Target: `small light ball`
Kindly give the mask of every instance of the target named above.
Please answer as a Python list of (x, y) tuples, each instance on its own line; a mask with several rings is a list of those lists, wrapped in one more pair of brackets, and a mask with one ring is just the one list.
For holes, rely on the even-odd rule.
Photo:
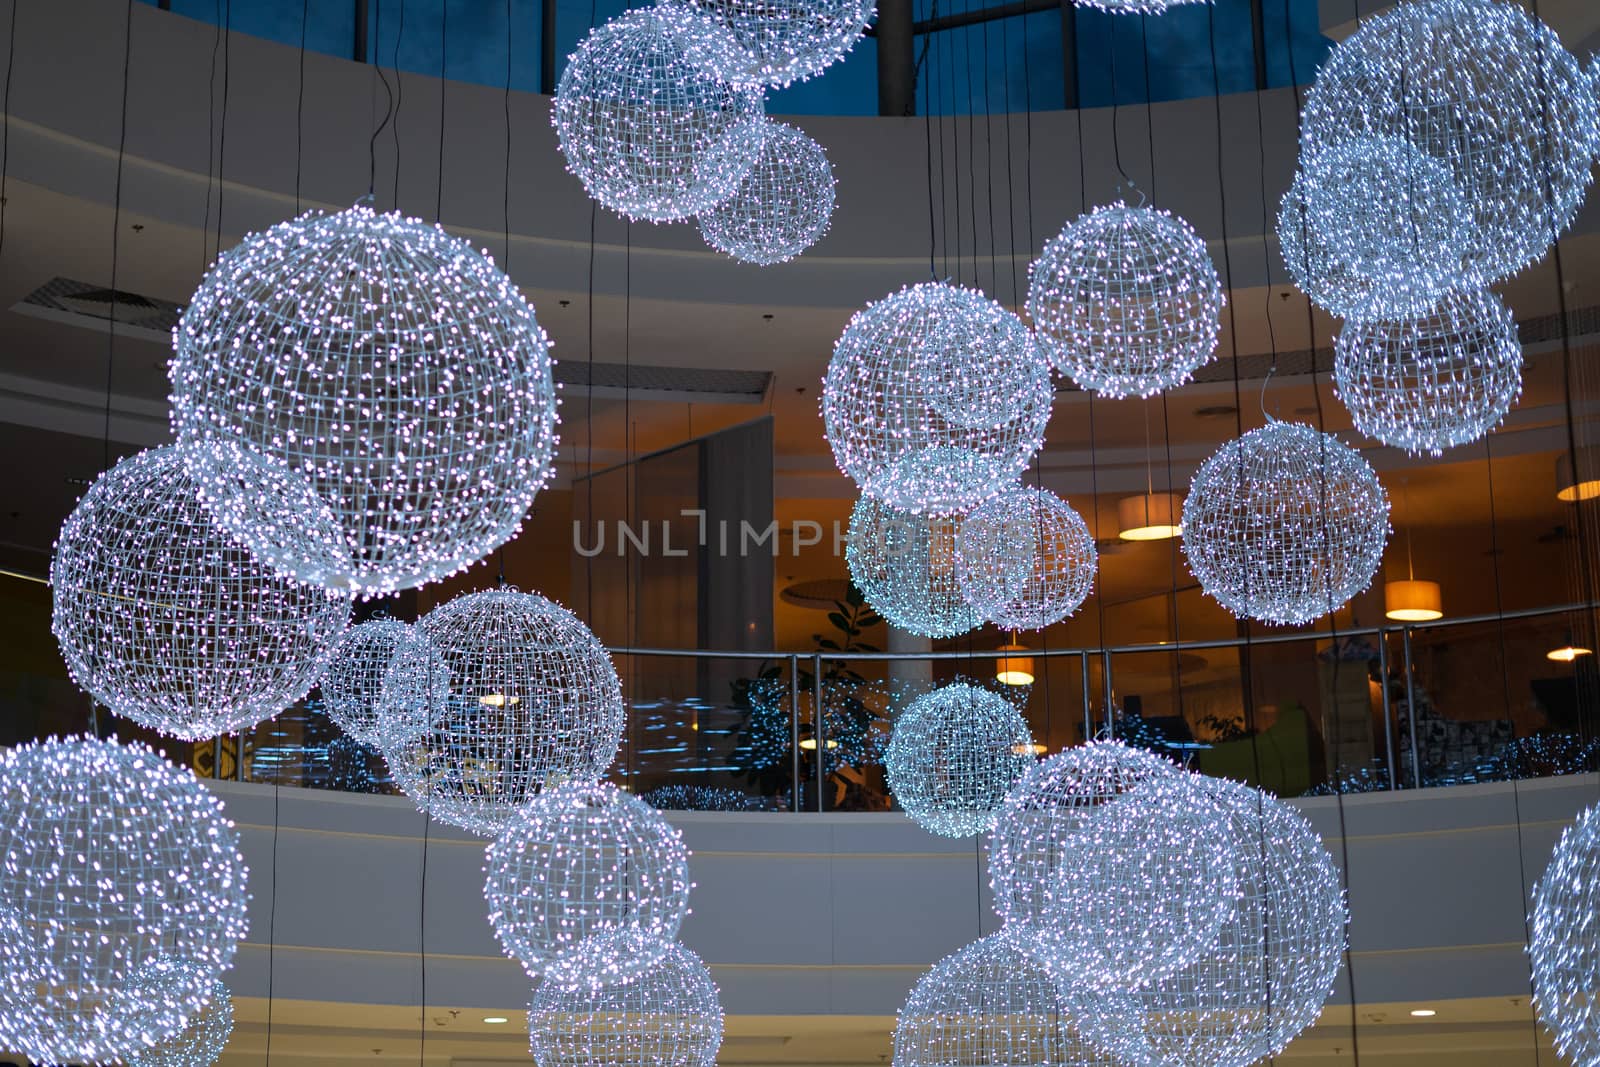
[(507, 956), (520, 962), (530, 976), (569, 985), (586, 980), (601, 984), (630, 979), (660, 962), (646, 954), (628, 953), (574, 974), (571, 961), (578, 944), (595, 935), (626, 928), (650, 935), (643, 944), (663, 946), (675, 936), (688, 907), (688, 854), (677, 831), (649, 805), (609, 783), (560, 785), (538, 795), (485, 853), (485, 890), (490, 922)]
[(957, 682), (918, 697), (896, 716), (884, 763), (891, 792), (908, 816), (929, 832), (955, 838), (975, 836), (991, 828), (995, 812), (1014, 783), (1032, 763), (1032, 735), (1023, 717), (1012, 704), (994, 692)]
[(1577, 1064), (1594, 1064), (1600, 1057), (1600, 1002), (1594, 995), (1600, 964), (1600, 932), (1593, 919), (1600, 907), (1600, 818), (1592, 806), (1564, 830), (1549, 863), (1534, 889), (1529, 952), (1532, 964), (1534, 996), (1539, 1017), (1554, 1036), (1556, 1048), (1563, 1058)]
[(788, 261), (810, 247), (826, 231), (835, 205), (835, 183), (832, 168), (821, 145), (795, 127), (769, 120), (763, 148), (753, 168), (732, 195), (697, 216), (702, 236), (711, 247), (742, 261), (764, 266)]
[[(253, 726), (305, 697), (322, 671), (328, 649), (349, 620), (350, 598), (283, 577), (261, 563), (219, 523), (202, 501), (182, 447), (168, 446), (126, 458), (95, 480), (63, 525), (51, 564), (52, 628), (73, 681), (116, 714), (170, 736), (197, 741)], [(222, 449), (235, 476), (263, 505), (291, 507), (300, 526), (336, 536), (332, 514), (295, 491), (306, 487), (285, 470), (233, 449)]]
[(1177, 6), (1193, 3), (1209, 3), (1213, 0), (1074, 0), (1075, 5), (1093, 8), (1115, 14), (1161, 14)]
[(266, 508), (205, 449), (184, 453), (220, 523), (268, 565), (311, 584), (378, 595), (437, 581), (481, 559), (516, 534), (534, 496), (550, 475), (556, 442), (557, 402), (547, 338), (515, 284), (486, 257), (435, 225), (357, 206), (331, 215), (313, 211), (253, 235), (218, 259), (197, 289), (174, 332), (172, 427), (180, 442), (224, 441), (281, 460), (305, 479), (333, 512), (342, 535), (335, 546), (309, 536), (298, 512)]
[(1336, 339), (1334, 375), (1336, 393), (1349, 411), (1356, 428), (1365, 435), (1413, 454), (1439, 455), (1447, 448), (1477, 441), (1500, 423), (1521, 392), (1523, 356), (1518, 330), (1510, 310), (1491, 291), (1474, 289), (1447, 293), (1429, 313), (1416, 318), (1347, 321)]
[(1309, 426), (1273, 421), (1228, 443), (1207, 459), (1194, 476), (1183, 510), (1183, 546), (1190, 569), (1205, 591), (1235, 615), (1282, 625), (1301, 625), (1337, 609), (1369, 585), (1380, 564), (1389, 532), (1389, 500), (1375, 472), (1359, 453)]
[(716, 987), (706, 966), (694, 953), (673, 941), (646, 947), (645, 936), (636, 931), (622, 931), (584, 942), (589, 947), (609, 936), (620, 943), (598, 946), (601, 958), (610, 960), (631, 950), (656, 957), (660, 963), (629, 981), (600, 987), (543, 982), (535, 992), (529, 1011), (530, 1050), (538, 1067), (712, 1067), (723, 1037), (723, 1015)]
[[(1281, 256), (1294, 282), (1314, 304), (1336, 316), (1348, 318), (1363, 314), (1375, 299), (1382, 299), (1386, 308), (1417, 313), (1427, 310), (1426, 306), (1406, 302), (1394, 292), (1385, 292), (1379, 282), (1357, 273), (1352, 264), (1338, 257), (1329, 244), (1329, 235), (1312, 224), (1306, 203), (1306, 176), (1298, 171), (1281, 203), (1276, 228)], [(1403, 286), (1397, 294), (1406, 294)]]
[(850, 577), (870, 605), (892, 625), (914, 634), (935, 638), (955, 637), (980, 625), (983, 617), (964, 598), (956, 574), (957, 543), (961, 524), (960, 516), (931, 517), (899, 510), (863, 495), (852, 510), (845, 556)]
[(1099, 559), (1094, 538), (1081, 516), (1067, 503), (1046, 490), (1018, 488), (975, 508), (962, 520), (956, 555), (956, 573), (964, 599), (989, 622), (1008, 630), (1040, 630), (1073, 614), (1091, 593)]
[(766, 128), (761, 91), (730, 86), (695, 66), (669, 34), (666, 21), (653, 9), (634, 9), (591, 31), (568, 61), (557, 88), (551, 115), (567, 165), (593, 199), (630, 219), (669, 222), (684, 220), (731, 196), (755, 164), (762, 149)]
[(734, 85), (782, 87), (818, 74), (848, 53), (862, 37), (875, 12), (872, 0), (658, 0), (658, 9), (690, 61), (714, 77)]
[(947, 515), (965, 510), (993, 496), (1015, 481), (1041, 446), (1053, 396), (1048, 370), (1022, 320), (980, 292), (944, 283), (923, 283), (903, 289), (855, 314), (836, 343), (823, 385), (822, 409), (826, 434), (840, 469), (856, 481), (864, 493), (892, 507), (921, 514)]
[(1085, 390), (1107, 397), (1145, 396), (1186, 383), (1196, 369), (1213, 359), (1219, 338), (1225, 295), (1206, 246), (1188, 223), (1160, 210), (1117, 203), (1096, 209), (1068, 224), (1031, 265), (1027, 308), (1043, 351), (1055, 367)]
[(319, 683), (326, 712), (343, 731), (362, 745), (378, 747), (378, 718), (383, 682), (397, 648), (411, 629), (408, 625), (393, 618), (375, 618), (349, 628), (334, 644)]
[[(182, 1031), (154, 1045), (131, 1053), (127, 1058), (129, 1067), (209, 1067), (217, 1062), (231, 1037), (234, 1026), (234, 1011), (230, 991), (223, 983), (212, 978), (205, 1004)], [(161, 968), (148, 968), (130, 984), (129, 998), (146, 1004), (150, 998), (166, 997), (175, 984), (187, 985), (191, 978), (181, 972), (191, 969), (181, 963), (164, 961), (168, 966)]]
[(541, 596), (503, 588), (460, 596), (424, 615), (397, 649), (384, 684), (379, 726), (381, 747), (396, 784), (424, 811), (441, 821), (488, 837), (502, 833), (543, 789), (567, 782), (594, 782), (604, 774), (619, 747), (625, 716), (619, 677), (605, 648), (569, 610)]

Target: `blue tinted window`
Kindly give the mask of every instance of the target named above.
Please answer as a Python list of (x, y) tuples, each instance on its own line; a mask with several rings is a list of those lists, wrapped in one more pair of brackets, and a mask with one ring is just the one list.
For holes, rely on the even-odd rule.
[(170, 9), (174, 13), (213, 24), (226, 24), (235, 31), (265, 38), (298, 48), (301, 42), (303, 8), (306, 15), (305, 30), (306, 47), (311, 51), (347, 57), (352, 56), (355, 38), (355, 5), (353, 0), (312, 0), (308, 5), (286, 0), (171, 0)]
[(517, 90), (538, 91), (541, 17), (540, 0), (511, 0), (509, 28), (505, 0), (385, 0), (369, 0), (368, 57), (387, 67), (437, 76), (446, 58), (445, 73), (449, 79), (494, 86), (505, 85), (508, 43), (511, 54), (511, 86)]

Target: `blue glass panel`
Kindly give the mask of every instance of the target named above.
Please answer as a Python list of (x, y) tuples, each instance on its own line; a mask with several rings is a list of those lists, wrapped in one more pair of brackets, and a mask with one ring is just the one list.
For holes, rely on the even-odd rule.
[(375, 57), (386, 67), (437, 76), (447, 52), (446, 75), (451, 79), (493, 86), (506, 84), (508, 40), (511, 52), (511, 86), (517, 90), (538, 91), (541, 17), (539, 0), (512, 0), (509, 16), (503, 0), (422, 0), (369, 0), (369, 60)]
[(172, 0), (171, 12), (215, 25), (226, 24), (235, 31), (265, 38), (298, 48), (301, 42), (303, 8), (306, 15), (305, 29), (306, 47), (310, 51), (348, 57), (353, 53), (355, 34), (355, 4), (349, 0), (315, 0), (305, 5), (288, 0)]
[(872, 38), (864, 38), (841, 60), (817, 77), (768, 94), (767, 111), (772, 114), (873, 115), (878, 114), (877, 91), (877, 41)]
[(1334, 42), (1320, 33), (1320, 18), (1315, 0), (1265, 0), (1264, 21), (1269, 87), (1280, 87), (1294, 84), (1309, 85), (1321, 63), (1333, 48)]
[(557, 4), (556, 21), (556, 56), (557, 78), (564, 71), (568, 58), (592, 27), (599, 25), (621, 13), (630, 6), (623, 0), (549, 0)]

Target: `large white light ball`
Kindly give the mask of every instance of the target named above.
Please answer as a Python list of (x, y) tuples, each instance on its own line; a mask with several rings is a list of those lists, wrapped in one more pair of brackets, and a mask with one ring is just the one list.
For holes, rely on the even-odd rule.
[(1040, 630), (1073, 614), (1091, 593), (1099, 559), (1094, 538), (1083, 518), (1067, 503), (1048, 490), (1017, 488), (973, 509), (961, 522), (956, 559), (957, 578), (964, 597), (986, 620), (1006, 630)]
[[(529, 1011), (530, 1050), (538, 1067), (712, 1067), (723, 1038), (723, 1018), (718, 991), (703, 961), (681, 945), (671, 941), (646, 948), (642, 934), (632, 931), (609, 935), (660, 962), (630, 981), (599, 987), (544, 981), (535, 992)], [(627, 950), (621, 944), (605, 947), (602, 957), (611, 958)]]
[(577, 946), (593, 936), (627, 928), (649, 935), (641, 944), (661, 946), (675, 937), (688, 908), (688, 854), (677, 831), (652, 807), (609, 783), (561, 785), (539, 794), (485, 852), (485, 890), (490, 922), (506, 954), (519, 962), (532, 977), (568, 984), (586, 980), (601, 984), (631, 978), (659, 963), (659, 958), (631, 951), (575, 973), (572, 962)]
[(1022, 320), (980, 292), (944, 283), (922, 283), (904, 289), (855, 313), (836, 343), (823, 384), (822, 410), (826, 434), (839, 467), (868, 494), (895, 508), (926, 514), (950, 514), (968, 509), (1013, 484), (1041, 445), (1054, 394), (1047, 368)]
[[(211, 979), (207, 1000), (182, 1031), (147, 1048), (142, 1048), (127, 1057), (128, 1067), (209, 1067), (217, 1062), (231, 1037), (234, 1026), (234, 1010), (230, 991), (222, 982)], [(165, 961), (167, 965), (160, 968), (148, 968), (130, 984), (129, 999), (144, 1004), (168, 996), (175, 985), (182, 987), (190, 981), (187, 964)]]
[(1532, 963), (1534, 996), (1539, 1017), (1554, 1036), (1556, 1048), (1562, 1057), (1576, 1064), (1591, 1065), (1600, 1060), (1600, 1002), (1594, 994), (1600, 979), (1600, 931), (1594, 920), (1600, 905), (1600, 818), (1592, 806), (1564, 830), (1549, 863), (1534, 890), (1529, 951)]
[(552, 117), (568, 169), (581, 180), (589, 195), (605, 206), (632, 219), (666, 222), (685, 220), (732, 195), (757, 161), (766, 131), (761, 91), (730, 86), (695, 66), (667, 31), (667, 22), (652, 9), (634, 9), (592, 30), (569, 58), (553, 100)]
[(956, 573), (957, 543), (962, 519), (958, 516), (928, 516), (900, 510), (867, 496), (860, 497), (851, 513), (845, 559), (851, 580), (864, 595), (869, 605), (893, 626), (929, 638), (948, 638), (964, 633), (982, 624), (982, 616), (965, 600)]
[[(63, 525), (51, 564), (52, 627), (73, 680), (114, 713), (170, 736), (196, 741), (254, 726), (306, 696), (322, 670), (328, 649), (349, 620), (349, 596), (302, 584), (270, 570), (226, 530), (203, 503), (182, 446), (145, 451), (118, 463), (94, 482)], [(285, 469), (227, 447), (217, 449), (217, 458), (263, 507), (289, 507), (302, 529), (336, 537), (332, 515), (308, 496), (309, 489)]]
[(710, 246), (739, 260), (759, 265), (771, 265), (792, 259), (818, 240), (829, 224), (835, 203), (835, 183), (832, 168), (820, 144), (796, 128), (769, 120), (760, 157), (732, 195), (697, 216), (701, 234)]
[(203, 450), (186, 453), (222, 523), (266, 563), (313, 584), (377, 595), (419, 586), (462, 570), (511, 538), (550, 471), (556, 443), (557, 401), (547, 338), (515, 284), (484, 255), (436, 226), (358, 205), (332, 215), (314, 211), (255, 234), (218, 259), (197, 289), (174, 332), (172, 426), (180, 442), (226, 441), (281, 459), (305, 478), (336, 515), (343, 536), (337, 552), (306, 536), (298, 514), (265, 510)]
[(1511, 312), (1490, 290), (1472, 289), (1447, 293), (1432, 310), (1416, 318), (1347, 321), (1335, 341), (1334, 386), (1359, 432), (1411, 453), (1441, 454), (1444, 449), (1476, 441), (1498, 425), (1521, 392), (1523, 358), (1520, 338)]
[(396, 783), (426, 812), (443, 822), (487, 836), (500, 834), (543, 789), (566, 782), (593, 782), (603, 775), (619, 747), (625, 716), (619, 678), (605, 647), (569, 610), (541, 596), (505, 588), (460, 596), (433, 610), (416, 623), (396, 651), (385, 681), (379, 726), (380, 746)]
[(1206, 246), (1188, 223), (1163, 211), (1117, 203), (1095, 209), (1070, 223), (1049, 243), (1031, 267), (1027, 307), (1043, 351), (1057, 369), (1086, 390), (1108, 397), (1145, 396), (1186, 383), (1196, 369), (1213, 359), (1219, 337), (1225, 294)]
[(333, 645), (319, 684), (326, 712), (345, 733), (363, 745), (379, 746), (378, 717), (384, 680), (396, 650), (410, 630), (408, 625), (394, 618), (380, 617), (350, 627)]
[[(185, 1027), (212, 994), (212, 982), (231, 962), (246, 929), (247, 873), (232, 824), (219, 801), (190, 773), (176, 768), (144, 746), (78, 738), (27, 744), (0, 755), (0, 904), (12, 929), (0, 948), (0, 1046), (48, 1063), (117, 1061), (172, 1037)], [(159, 995), (136, 998), (130, 992), (166, 960), (182, 961), (184, 971), (161, 983)]]
[[(1378, 138), (1403, 141), (1422, 154), (1449, 167), (1455, 187), (1472, 213), (1468, 247), (1460, 262), (1462, 281), (1482, 285), (1505, 279), (1542, 257), (1554, 238), (1568, 227), (1587, 194), (1600, 124), (1585, 74), (1551, 29), (1516, 4), (1498, 0), (1427, 0), (1396, 5), (1362, 21), (1360, 28), (1331, 52), (1308, 94), (1301, 122), (1301, 163), (1310, 170), (1323, 155), (1355, 140)], [(1451, 210), (1421, 195), (1401, 209), (1425, 216)], [(1390, 196), (1408, 195), (1397, 187)]]
[(1209, 3), (1213, 0), (1074, 0), (1076, 5), (1089, 7), (1112, 13), (1125, 14), (1160, 14), (1174, 7), (1192, 3)]
[(843, 57), (862, 37), (875, 12), (872, 0), (658, 0), (658, 9), (691, 61), (718, 79), (736, 85), (779, 87), (812, 77)]
[(916, 698), (896, 716), (884, 763), (891, 792), (907, 815), (928, 831), (948, 837), (969, 837), (985, 832), (993, 825), (994, 813), (1020, 775), (1033, 763), (1031, 730), (1014, 705), (995, 692), (956, 682)]
[(1334, 611), (1368, 586), (1380, 565), (1389, 532), (1389, 499), (1374, 470), (1358, 452), (1308, 426), (1274, 421), (1226, 444), (1203, 463), (1195, 475), (1183, 511), (1183, 545), (1189, 567), (1204, 591), (1236, 615), (1284, 625), (1300, 625)]
[(1115, 742), (1096, 742), (1063, 751), (1032, 766), (1015, 785), (996, 817), (988, 862), (997, 911), (1020, 934), (1028, 937), (1038, 957), (1078, 987), (1097, 988), (1153, 979), (1189, 964), (1214, 943), (1237, 889), (1230, 856), (1216, 835), (1216, 808), (1192, 787), (1193, 776), (1149, 753)]

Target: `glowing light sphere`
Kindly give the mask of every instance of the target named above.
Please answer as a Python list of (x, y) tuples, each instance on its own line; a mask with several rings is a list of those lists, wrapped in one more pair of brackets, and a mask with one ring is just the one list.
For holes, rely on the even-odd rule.
[[(128, 1067), (208, 1067), (217, 1062), (231, 1037), (234, 1025), (234, 1012), (230, 991), (222, 982), (212, 979), (205, 1004), (180, 1033), (128, 1055)], [(174, 963), (170, 968), (134, 982), (129, 993), (134, 1000), (163, 996), (174, 981), (187, 981), (176, 976), (187, 967)]]
[(993, 496), (1014, 482), (1040, 447), (1054, 394), (1047, 368), (1022, 320), (978, 291), (943, 283), (923, 283), (902, 289), (854, 314), (837, 342), (823, 383), (822, 410), (827, 436), (840, 469), (856, 481), (864, 493), (892, 507), (923, 514), (946, 515), (965, 510)]
[(852, 510), (845, 556), (850, 577), (870, 605), (892, 625), (912, 633), (935, 638), (953, 637), (981, 625), (983, 617), (964, 598), (956, 574), (957, 543), (961, 524), (960, 516), (931, 517), (900, 510), (867, 496), (860, 497)]
[(872, 0), (658, 0), (658, 9), (690, 61), (714, 77), (734, 85), (780, 87), (812, 77), (845, 56), (863, 36), (875, 12)]
[(616, 755), (624, 722), (620, 680), (605, 648), (569, 610), (541, 596), (503, 588), (460, 596), (424, 615), (397, 649), (385, 681), (379, 727), (381, 747), (395, 781), (420, 809), (447, 823), (486, 836), (500, 834), (543, 789), (567, 782), (593, 782), (601, 777)]
[(1166, 975), (1190, 963), (1214, 941), (1237, 891), (1230, 855), (1215, 834), (1216, 808), (1192, 787), (1194, 777), (1150, 753), (1115, 742), (1096, 742), (1061, 752), (1032, 766), (1012, 789), (996, 817), (990, 845), (989, 868), (997, 909), (1008, 925), (1031, 940), (1032, 951), (1066, 981), (1087, 990)]
[(1107, 397), (1145, 396), (1186, 383), (1195, 370), (1212, 359), (1218, 342), (1225, 297), (1217, 271), (1202, 240), (1188, 223), (1163, 211), (1118, 202), (1094, 210), (1067, 225), (1031, 266), (1027, 307), (1042, 349), (1053, 365), (1084, 389)]
[(1319, 837), (1297, 811), (1258, 790), (1228, 781), (1196, 776), (1192, 788), (1209, 798), (1216, 816), (1211, 825), (1231, 857), (1237, 887), (1218, 935), (1189, 966), (1144, 985), (1084, 997), (1069, 995), (1082, 1036), (1120, 1064), (1130, 1067), (1201, 1063), (1214, 1067), (1244, 1067), (1278, 1054), (1319, 1016), (1342, 962), (1347, 915), (1339, 873)]
[(552, 118), (567, 165), (593, 199), (630, 219), (672, 223), (693, 216), (734, 194), (759, 157), (767, 130), (760, 90), (730, 86), (695, 66), (668, 32), (667, 22), (654, 10), (636, 8), (591, 31), (568, 60), (553, 102)]
[(659, 960), (657, 965), (629, 981), (600, 987), (543, 982), (535, 992), (529, 1011), (530, 1050), (538, 1067), (711, 1067), (723, 1038), (723, 1017), (718, 991), (705, 965), (694, 953), (673, 941), (646, 947), (646, 937), (635, 930), (606, 935), (621, 943), (598, 946), (603, 959), (627, 953), (629, 947)]
[[(282, 577), (259, 561), (219, 523), (203, 502), (181, 446), (146, 450), (122, 461), (95, 480), (63, 525), (51, 564), (52, 628), (73, 681), (117, 714), (167, 735), (196, 741), (252, 726), (305, 697), (322, 671), (328, 649), (349, 620), (350, 597)], [(223, 449), (239, 483), (250, 486), (264, 505), (294, 506), (297, 523), (333, 535), (332, 515), (295, 494), (297, 482), (287, 471), (231, 449)]]
[(319, 683), (326, 712), (342, 730), (361, 744), (375, 747), (379, 746), (378, 715), (384, 680), (396, 650), (410, 630), (409, 625), (392, 618), (375, 618), (349, 628), (334, 644)]
[(975, 508), (962, 520), (955, 565), (959, 585), (965, 600), (987, 620), (1006, 630), (1038, 630), (1074, 614), (1091, 592), (1099, 561), (1094, 538), (1081, 516), (1067, 503), (1047, 490), (1019, 488)]
[(896, 717), (884, 763), (891, 792), (910, 818), (932, 833), (955, 838), (974, 836), (991, 828), (995, 812), (1014, 783), (1034, 760), (1029, 751), (1033, 738), (1025, 720), (1012, 704), (994, 692), (957, 682), (916, 698)]
[(1473, 289), (1446, 293), (1432, 311), (1417, 319), (1352, 321), (1345, 323), (1335, 342), (1335, 390), (1361, 433), (1411, 453), (1441, 454), (1444, 449), (1476, 441), (1498, 425), (1521, 392), (1523, 358), (1520, 337), (1511, 312), (1492, 291)]
[(827, 229), (835, 204), (835, 183), (832, 168), (820, 144), (792, 126), (769, 120), (760, 157), (732, 195), (697, 216), (701, 233), (709, 246), (747, 263), (767, 265), (788, 261), (815, 243)]
[(1076, 5), (1093, 8), (1111, 13), (1146, 14), (1160, 14), (1174, 7), (1192, 3), (1208, 3), (1212, 0), (1074, 0)]
[[(1404, 141), (1418, 152), (1449, 167), (1458, 192), (1472, 213), (1469, 245), (1461, 261), (1462, 281), (1480, 286), (1507, 278), (1541, 257), (1554, 238), (1569, 226), (1587, 192), (1600, 123), (1585, 74), (1547, 25), (1505, 0), (1431, 0), (1398, 5), (1369, 18), (1325, 60), (1307, 97), (1301, 124), (1301, 163), (1311, 170), (1319, 157), (1355, 140), (1382, 138)], [(1423, 217), (1440, 211), (1436, 202), (1424, 196), (1409, 206)]]
[(1380, 283), (1357, 273), (1352, 264), (1339, 258), (1330, 247), (1326, 234), (1312, 225), (1306, 204), (1306, 179), (1303, 172), (1297, 172), (1281, 203), (1277, 223), (1277, 232), (1280, 254), (1294, 282), (1314, 304), (1339, 317), (1350, 318), (1364, 314), (1375, 298), (1385, 300), (1385, 306), (1395, 310), (1423, 313), (1427, 306), (1409, 304), (1392, 294), (1384, 294)]
[(336, 516), (342, 536), (333, 545), (307, 535), (299, 512), (266, 509), (204, 449), (186, 454), (221, 523), (267, 564), (309, 583), (375, 595), (426, 584), (465, 568), (511, 538), (552, 469), (558, 415), (547, 338), (514, 283), (485, 256), (439, 227), (359, 205), (331, 215), (313, 211), (251, 236), (217, 260), (197, 289), (174, 332), (172, 427), (180, 442), (228, 441), (281, 460), (305, 478)]
[(1190, 569), (1206, 593), (1236, 615), (1284, 625), (1300, 625), (1337, 609), (1369, 585), (1379, 566), (1389, 532), (1387, 495), (1371, 466), (1358, 452), (1308, 426), (1274, 421), (1226, 444), (1204, 462), (1195, 475), (1183, 511), (1183, 546)]
[(1008, 929), (975, 941), (940, 961), (916, 983), (896, 1021), (892, 1067), (968, 1067), (979, 1064), (995, 1067), (1117, 1067), (1112, 1060), (1081, 1039), (1052, 976), (1027, 949), (1025, 941)]
[(580, 981), (606, 982), (630, 979), (660, 961), (646, 954), (630, 953), (574, 973), (570, 961), (580, 941), (626, 927), (649, 935), (646, 945), (663, 945), (675, 937), (688, 906), (688, 854), (679, 833), (650, 805), (608, 783), (560, 785), (539, 795), (520, 812), (517, 820), (485, 851), (485, 890), (490, 922), (506, 954), (521, 963), (530, 976), (568, 984)]
[[(246, 930), (247, 874), (234, 830), (218, 800), (189, 772), (180, 770), (141, 745), (76, 738), (23, 745), (0, 756), (0, 895), (18, 934), (0, 945), (0, 1046), (47, 1063), (118, 1061), (182, 1031), (211, 994), (212, 982), (230, 963)], [(170, 958), (185, 966), (160, 983), (159, 994), (134, 999), (128, 994)]]
[(1533, 894), (1530, 948), (1535, 1002), (1540, 1018), (1554, 1036), (1556, 1048), (1564, 1059), (1588, 1066), (1600, 1061), (1600, 1003), (1593, 994), (1600, 971), (1600, 936), (1592, 919), (1600, 902), (1600, 818), (1592, 806), (1564, 831)]

